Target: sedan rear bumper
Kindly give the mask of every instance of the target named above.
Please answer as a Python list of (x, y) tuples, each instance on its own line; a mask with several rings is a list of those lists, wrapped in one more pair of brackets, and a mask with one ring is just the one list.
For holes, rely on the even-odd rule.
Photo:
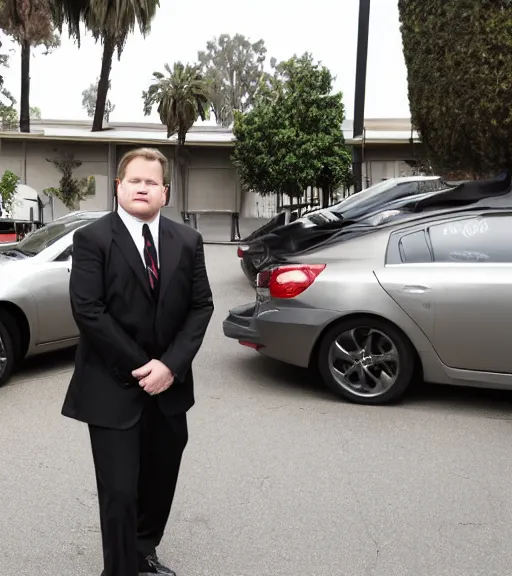
[(230, 310), (229, 314), (223, 323), (223, 332), (226, 337), (241, 341), (250, 342), (256, 344), (260, 344), (260, 335), (255, 326), (255, 318), (258, 305), (257, 302), (249, 304), (243, 305)]
[(223, 324), (223, 332), (226, 337), (236, 340), (241, 344), (252, 348), (265, 355), (284, 362), (298, 366), (307, 367), (316, 343), (324, 328), (339, 316), (338, 312), (324, 309), (310, 308), (293, 302), (282, 302), (277, 305), (272, 301), (251, 303), (231, 309)]

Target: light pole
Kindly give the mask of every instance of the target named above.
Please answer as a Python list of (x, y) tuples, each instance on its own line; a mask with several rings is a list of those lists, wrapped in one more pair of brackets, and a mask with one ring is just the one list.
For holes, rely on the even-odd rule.
[[(355, 97), (354, 105), (353, 138), (362, 137), (364, 131), (365, 101), (368, 47), (370, 10), (370, 0), (359, 0), (358, 38), (356, 62)], [(362, 172), (363, 150), (362, 145), (353, 146), (353, 170), (355, 185), (355, 191), (358, 192), (362, 189)]]

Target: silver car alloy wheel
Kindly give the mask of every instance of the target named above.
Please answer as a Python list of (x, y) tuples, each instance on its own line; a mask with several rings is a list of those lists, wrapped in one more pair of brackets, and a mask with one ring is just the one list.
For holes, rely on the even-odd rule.
[(377, 397), (384, 394), (391, 388), (398, 378), (400, 365), (397, 347), (391, 338), (382, 331), (364, 326), (340, 333), (329, 348), (329, 370), (339, 386), (354, 395), (368, 398)]
[(1, 378), (5, 371), (7, 367), (7, 361), (8, 363), (6, 346), (4, 342), (1, 333), (0, 335), (0, 378)]

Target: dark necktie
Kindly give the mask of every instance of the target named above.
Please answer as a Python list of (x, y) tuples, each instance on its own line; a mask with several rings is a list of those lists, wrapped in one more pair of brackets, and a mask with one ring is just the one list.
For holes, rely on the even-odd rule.
[(148, 225), (144, 223), (142, 232), (144, 239), (144, 257), (150, 286), (153, 292), (155, 292), (158, 286), (159, 275), (157, 253), (152, 235)]

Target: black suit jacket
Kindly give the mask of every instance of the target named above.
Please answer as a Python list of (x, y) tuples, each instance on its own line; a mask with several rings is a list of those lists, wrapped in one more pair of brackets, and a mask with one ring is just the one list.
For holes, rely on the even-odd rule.
[(185, 412), (194, 404), (193, 378), (191, 364), (201, 345), (214, 309), (211, 290), (206, 270), (202, 237), (194, 229), (161, 216), (159, 237), (160, 287), (157, 302), (151, 293), (143, 261), (126, 227), (117, 213), (113, 212), (75, 232), (73, 244), (73, 259), (70, 283), (70, 297), (73, 314), (80, 333), (74, 371), (62, 409), (63, 415), (98, 426), (122, 429), (132, 426), (140, 417), (147, 395), (130, 373), (155, 357), (165, 363), (175, 376), (174, 385), (156, 397), (163, 413), (170, 416)]

